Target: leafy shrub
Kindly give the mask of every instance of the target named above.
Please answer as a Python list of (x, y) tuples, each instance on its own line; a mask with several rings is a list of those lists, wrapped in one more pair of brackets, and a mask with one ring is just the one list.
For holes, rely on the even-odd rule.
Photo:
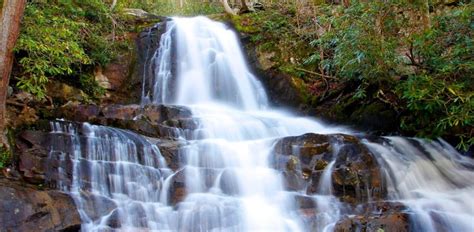
[(119, 1), (118, 8), (137, 8), (142, 9), (148, 12), (163, 16), (188, 16), (205, 15), (219, 13), (223, 13), (223, 8), (219, 2), (219, 1), (208, 2), (204, 2), (200, 0), (191, 0), (183, 1), (183, 5), (180, 5), (179, 1), (173, 0), (174, 1), (164, 0), (126, 0), (124, 1)]
[(111, 23), (108, 17), (108, 10), (105, 4), (99, 0), (72, 1), (64, 0), (55, 1), (45, 0), (34, 0), (27, 4), (22, 25), (22, 30), (16, 48), (19, 59), (20, 72), (17, 77), (18, 81), (17, 86), (22, 89), (31, 93), (42, 99), (45, 95), (45, 86), (49, 78), (65, 76), (77, 78), (85, 66), (103, 65), (110, 61), (112, 54), (110, 48), (110, 42), (106, 40), (104, 35), (110, 31)]
[(416, 131), (420, 136), (436, 137), (445, 135), (449, 133), (457, 135), (460, 141), (458, 148), (467, 149), (468, 144), (474, 144), (474, 81), (473, 77), (474, 69), (474, 61), (472, 57), (474, 49), (474, 25), (472, 24), (474, 17), (472, 5), (467, 5), (458, 9), (451, 10), (433, 19), (434, 26), (428, 30), (413, 37), (412, 65), (417, 67), (417, 73), (409, 76), (408, 80), (399, 84), (398, 89), (400, 95), (407, 101), (408, 114), (402, 118), (402, 127), (407, 130)]
[(10, 152), (1, 145), (0, 146), (0, 169), (4, 168), (8, 165), (10, 158)]
[(324, 51), (324, 60), (322, 60), (319, 52), (315, 53), (306, 59), (306, 64), (321, 64), (326, 72), (338, 77), (346, 79), (358, 80), (364, 83), (362, 86), (384, 80), (389, 80), (394, 74), (397, 65), (400, 61), (400, 57), (396, 52), (396, 48), (399, 43), (396, 32), (401, 22), (397, 17), (395, 9), (398, 5), (379, 2), (373, 2), (369, 3), (353, 3), (350, 8), (338, 7), (335, 11), (331, 8), (320, 8), (326, 13), (318, 17), (318, 24), (322, 25), (326, 28), (324, 33), (309, 43), (314, 47), (321, 47)]

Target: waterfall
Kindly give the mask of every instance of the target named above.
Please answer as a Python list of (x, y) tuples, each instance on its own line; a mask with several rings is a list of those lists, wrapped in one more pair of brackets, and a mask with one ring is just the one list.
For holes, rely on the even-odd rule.
[(410, 140), (398, 137), (389, 137), (387, 143), (381, 144), (366, 142), (367, 146), (380, 156), (380, 163), (386, 172), (389, 185), (389, 197), (393, 200), (401, 201), (413, 210), (414, 230), (419, 231), (472, 231), (474, 227), (474, 205), (471, 200), (474, 192), (474, 163), (472, 159), (462, 156), (451, 147), (443, 141), (437, 142), (429, 142), (418, 139)]
[[(175, 131), (173, 139), (186, 142), (179, 150), (180, 166), (171, 171), (156, 145), (147, 138), (129, 131), (87, 124), (72, 124), (65, 122), (52, 123), (52, 133), (60, 142), (51, 148), (51, 155), (66, 163), (65, 153), (69, 156), (73, 172), (71, 183), (58, 183), (58, 186), (72, 195), (81, 214), (83, 231), (104, 231), (116, 229), (120, 231), (223, 231), (227, 232), (254, 231), (333, 231), (339, 220), (350, 218), (359, 211), (357, 207), (341, 200), (332, 190), (334, 172), (339, 169), (343, 158), (336, 157), (336, 150), (320, 174), (317, 191), (289, 190), (285, 187), (283, 173), (271, 165), (275, 145), (282, 137), (297, 136), (307, 133), (330, 134), (355, 134), (345, 127), (328, 126), (314, 119), (298, 117), (286, 112), (270, 109), (265, 89), (247, 66), (236, 34), (225, 25), (203, 17), (190, 18), (174, 18), (167, 23), (166, 31), (161, 35), (160, 46), (153, 54), (150, 63), (154, 73), (152, 85), (143, 85), (142, 104), (169, 104), (185, 106), (191, 110), (196, 129), (185, 132)], [(380, 142), (364, 140), (363, 145), (376, 157), (388, 189), (388, 201), (400, 202), (407, 206), (414, 229), (418, 231), (468, 231), (473, 229), (474, 208), (470, 199), (474, 192), (474, 162), (461, 156), (447, 144), (392, 137)], [(314, 217), (307, 216), (297, 203), (297, 197), (310, 199), (314, 205)], [(176, 183), (183, 184), (178, 191), (171, 186)], [(65, 163), (58, 172), (64, 175)], [(373, 203), (369, 195), (367, 204)], [(181, 196), (177, 201), (173, 194)]]
[[(72, 179), (70, 184), (58, 183), (59, 186), (72, 195), (79, 210), (83, 223), (82, 230), (87, 231), (99, 231), (106, 230), (111, 223), (124, 228), (148, 228), (152, 229), (163, 228), (162, 224), (169, 224), (163, 222), (166, 206), (159, 201), (159, 191), (162, 180), (169, 174), (165, 161), (157, 147), (138, 135), (130, 132), (113, 128), (85, 124), (79, 126), (66, 122), (52, 122), (52, 140), (57, 142), (50, 148), (50, 155), (56, 155), (68, 153), (72, 168)], [(60, 175), (65, 175), (63, 171)]]

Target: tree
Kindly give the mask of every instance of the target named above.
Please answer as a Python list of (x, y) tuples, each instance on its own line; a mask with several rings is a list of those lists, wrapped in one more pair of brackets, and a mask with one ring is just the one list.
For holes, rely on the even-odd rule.
[(245, 12), (249, 12), (250, 10), (250, 9), (247, 4), (246, 1), (247, 0), (241, 0), (241, 7), (240, 12), (245, 13)]
[(233, 9), (229, 6), (228, 0), (220, 0), (220, 1), (224, 7), (225, 12), (232, 15), (236, 15), (236, 14)]
[(6, 137), (6, 101), (11, 70), (13, 62), (13, 50), (20, 31), (20, 23), (25, 8), (26, 0), (4, 0), (0, 16), (1, 23), (0, 26), (0, 74), (1, 78), (0, 87), (0, 145), (9, 146)]

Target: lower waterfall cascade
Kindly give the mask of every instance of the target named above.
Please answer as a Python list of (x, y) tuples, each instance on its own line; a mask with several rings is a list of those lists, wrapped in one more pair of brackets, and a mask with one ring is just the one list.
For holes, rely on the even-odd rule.
[[(71, 195), (80, 213), (83, 231), (234, 231), (267, 232), (286, 231), (360, 231), (356, 228), (343, 230), (344, 222), (354, 220), (360, 214), (382, 215), (379, 205), (395, 205), (401, 215), (407, 215), (408, 227), (399, 226), (406, 231), (474, 231), (474, 160), (463, 156), (443, 140), (429, 141), (415, 138), (389, 137), (372, 138), (342, 126), (330, 126), (314, 119), (295, 116), (287, 112), (272, 109), (263, 86), (248, 67), (237, 34), (226, 25), (203, 17), (173, 18), (166, 22), (166, 31), (161, 35), (159, 48), (155, 51), (142, 51), (150, 54), (148, 75), (143, 76), (142, 106), (155, 105), (183, 107), (191, 112), (189, 117), (170, 120), (176, 127), (163, 138), (152, 138), (126, 130), (103, 126), (59, 120), (52, 122), (50, 135), (53, 142), (48, 153), (52, 160), (59, 160), (59, 167), (52, 175), (63, 176), (56, 186)], [(173, 167), (160, 147), (166, 139), (180, 144), (178, 149), (179, 165)], [(362, 169), (360, 164), (345, 165), (361, 160), (367, 163), (364, 172), (355, 173), (356, 168)], [(352, 199), (341, 195), (354, 193)], [(370, 175), (380, 175), (380, 181)]]

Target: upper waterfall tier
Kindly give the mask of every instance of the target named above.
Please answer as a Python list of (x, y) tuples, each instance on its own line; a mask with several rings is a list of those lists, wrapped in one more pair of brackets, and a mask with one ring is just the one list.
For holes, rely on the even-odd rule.
[[(187, 105), (214, 103), (223, 103), (247, 110), (261, 109), (266, 107), (268, 103), (265, 91), (261, 84), (249, 70), (240, 47), (239, 41), (235, 33), (224, 24), (214, 22), (204, 17), (194, 18), (175, 18), (167, 24), (167, 30), (162, 36), (159, 49), (154, 53), (151, 62), (155, 75), (152, 89), (144, 90), (141, 103), (158, 103)], [(176, 64), (172, 61), (176, 59)]]

